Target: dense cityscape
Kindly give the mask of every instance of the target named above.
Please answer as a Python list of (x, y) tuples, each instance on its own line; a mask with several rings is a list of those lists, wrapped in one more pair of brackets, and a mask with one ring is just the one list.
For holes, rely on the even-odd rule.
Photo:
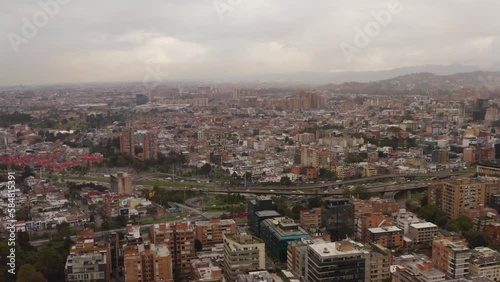
[(484, 282), (500, 281), (500, 75), (498, 3), (492, 1), (444, 0), (437, 2), (393, 0), (319, 1), (308, 3), (299, 0), (117, 1), (18, 0), (1, 3), (0, 76), (0, 282)]
[[(497, 140), (499, 98), (497, 90), (471, 87), (437, 94), (430, 91), (425, 95), (343, 94), (333, 90), (315, 90), (284, 88), (238, 88), (233, 85), (209, 85), (159, 86), (148, 92), (131, 85), (125, 87), (109, 86), (78, 88), (6, 89), (2, 91), (1, 170), (17, 172), (15, 193), (18, 273), (32, 278), (17, 281), (189, 281), (320, 281), (323, 277), (337, 277), (343, 281), (483, 281), (496, 278), (500, 269), (500, 236), (500, 185), (497, 177), (500, 172), (500, 144)], [(3, 197), (4, 230), (8, 229), (8, 180), (5, 172)]]

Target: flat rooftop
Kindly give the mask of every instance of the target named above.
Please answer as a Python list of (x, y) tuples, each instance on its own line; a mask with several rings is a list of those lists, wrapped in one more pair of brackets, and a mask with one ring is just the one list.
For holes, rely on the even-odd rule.
[(255, 215), (259, 217), (279, 217), (281, 216), (277, 211), (273, 210), (261, 210), (263, 211), (259, 211), (255, 212)]
[(394, 226), (390, 226), (388, 227), (383, 227), (369, 228), (368, 230), (372, 233), (379, 233), (394, 232), (398, 232), (403, 230), (399, 228)]
[[(339, 244), (342, 242), (328, 242), (326, 243), (318, 243), (309, 245), (309, 249), (310, 248), (315, 252), (322, 257), (339, 256), (344, 255), (348, 255), (361, 254), (368, 253), (368, 251), (361, 250), (354, 248), (353, 248), (349, 250), (340, 251), (338, 250)], [(344, 242), (348, 244), (350, 243), (346, 242)]]
[(410, 226), (414, 227), (418, 229), (423, 228), (437, 228), (437, 225), (434, 224), (430, 222), (424, 222), (422, 223), (414, 223), (410, 225)]

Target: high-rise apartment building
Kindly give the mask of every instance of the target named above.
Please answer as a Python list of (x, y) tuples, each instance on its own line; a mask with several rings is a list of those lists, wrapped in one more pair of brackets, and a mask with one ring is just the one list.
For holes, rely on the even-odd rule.
[[(142, 139), (138, 139), (142, 141), (142, 153), (140, 156), (141, 160), (145, 161), (148, 160), (156, 160), (158, 157), (158, 151), (159, 147), (158, 142), (158, 132), (154, 131), (138, 131), (138, 138), (142, 135)], [(122, 130), (120, 137), (120, 153), (128, 155), (135, 157), (136, 155), (135, 151), (136, 139), (136, 133), (134, 129), (130, 128), (126, 128)]]
[(199, 221), (195, 222), (195, 231), (196, 233), (195, 238), (201, 242), (203, 246), (214, 246), (212, 245), (223, 243), (223, 234), (231, 234), (236, 233), (236, 222), (232, 219), (226, 219), (222, 220), (218, 218), (212, 218), (208, 221)]
[(445, 149), (440, 149), (432, 152), (432, 161), (437, 164), (445, 164), (449, 162), (449, 151)]
[(142, 159), (143, 161), (150, 160), (156, 160), (158, 157), (158, 132), (148, 131), (142, 134), (142, 149), (143, 147)]
[(153, 243), (158, 245), (163, 244), (167, 245), (172, 256), (173, 268), (178, 276), (183, 277), (187, 277), (191, 271), (191, 259), (193, 259), (195, 255), (195, 228), (188, 222), (181, 222), (177, 223), (173, 223), (169, 224), (165, 223), (155, 224), (150, 226), (150, 238)]
[(119, 195), (132, 195), (132, 177), (127, 173), (119, 172), (115, 175), (117, 176), (111, 175), (110, 178), (110, 183), (111, 191), (116, 193)]
[(500, 281), (500, 253), (489, 248), (485, 247), (478, 247), (471, 251), (471, 255), (469, 265), (470, 275), (488, 278), (492, 281)]
[(388, 281), (391, 277), (390, 267), (392, 263), (392, 254), (391, 250), (379, 245), (375, 244), (369, 244), (368, 247), (370, 251), (370, 277), (369, 282), (381, 282)]
[(469, 274), (469, 261), (471, 254), (466, 242), (462, 241), (453, 241), (446, 239), (442, 239), (438, 240), (434, 240), (432, 244), (432, 261), (435, 267), (445, 273), (447, 279), (456, 279), (463, 278)]
[(324, 168), (328, 168), (333, 163), (334, 159), (329, 151), (325, 149), (306, 147), (301, 147), (301, 165), (305, 167)]
[(156, 245), (149, 242), (145, 242), (140, 244), (127, 244), (123, 246), (125, 274), (125, 281), (128, 282), (157, 282), (155, 281), (169, 282), (173, 281), (172, 264), (172, 258), (170, 254), (168, 246), (165, 244)]
[(245, 274), (252, 271), (265, 269), (265, 245), (263, 241), (258, 238), (244, 233), (239, 234), (223, 234), (224, 246), (224, 275), (227, 281), (237, 281), (238, 274)]
[(65, 271), (66, 281), (77, 282), (83, 282), (92, 281), (101, 282), (110, 281), (111, 269), (111, 254), (110, 245), (105, 242), (96, 242), (94, 239), (94, 229), (85, 229), (77, 238), (75, 244), (71, 246), (65, 267)]
[(472, 209), (485, 204), (486, 198), (486, 183), (476, 182), (469, 178), (464, 178), (451, 182), (442, 182), (429, 186), (428, 195), (429, 203), (437, 205), (441, 210), (445, 212), (448, 218), (452, 219), (456, 218), (467, 209)]
[(120, 205), (120, 196), (116, 195), (107, 194), (103, 196), (103, 210), (106, 216), (110, 218), (115, 217), (119, 215)]
[(120, 153), (132, 156), (135, 156), (135, 139), (134, 130), (131, 128), (126, 128), (122, 130), (120, 137)]

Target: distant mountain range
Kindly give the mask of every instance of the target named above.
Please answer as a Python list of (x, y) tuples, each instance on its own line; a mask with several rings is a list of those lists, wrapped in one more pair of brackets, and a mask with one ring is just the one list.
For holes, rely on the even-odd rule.
[(459, 90), (463, 87), (481, 89), (492, 94), (500, 94), (500, 64), (496, 64), (483, 70), (476, 66), (454, 64), (450, 65), (427, 65), (415, 66), (378, 71), (354, 72), (300, 72), (264, 75), (255, 76), (246, 80), (254, 82), (285, 85), (289, 84), (300, 85), (314, 85), (319, 90), (330, 90), (340, 93), (385, 94), (401, 95), (412, 94), (426, 94), (429, 90), (447, 93)]
[(347, 82), (367, 82), (391, 79), (391, 78), (418, 73), (429, 73), (437, 75), (450, 75), (460, 73), (467, 73), (481, 71), (500, 71), (500, 64), (495, 64), (488, 68), (484, 69), (474, 66), (458, 64), (444, 65), (430, 65), (413, 66), (391, 69), (392, 70), (370, 71), (336, 72), (313, 72), (307, 71), (286, 73), (274, 74), (266, 74), (253, 76), (244, 78), (245, 81), (276, 82), (281, 82), (321, 84), (326, 84), (330, 83), (337, 84)]
[(408, 94), (412, 93), (419, 94), (424, 94), (431, 90), (434, 91), (440, 91), (444, 93), (448, 92), (457, 91), (463, 88), (483, 89), (481, 90), (492, 94), (500, 94), (500, 72), (475, 71), (475, 72), (458, 73), (447, 75), (438, 75), (427, 72), (416, 73), (404, 75), (389, 79), (370, 82), (346, 82), (339, 84), (328, 84), (324, 85), (319, 89), (327, 89), (342, 93), (391, 94)]

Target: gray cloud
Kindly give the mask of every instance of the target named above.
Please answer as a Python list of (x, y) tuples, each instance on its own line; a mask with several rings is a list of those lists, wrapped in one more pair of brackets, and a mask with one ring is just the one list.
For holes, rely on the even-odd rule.
[[(500, 7), (500, 2), (493, 0), (459, 0), (421, 1), (399, 0), (404, 10), (393, 17), (389, 25), (382, 28), (378, 36), (371, 38), (371, 43), (348, 63), (339, 47), (340, 42), (352, 42), (355, 34), (354, 27), (362, 28), (372, 19), (371, 12), (385, 9), (391, 0), (318, 0), (314, 1), (292, 0), (148, 0), (142, 1), (120, 0), (99, 1), (95, 0), (73, 0), (61, 6), (59, 12), (27, 42), (19, 45), (19, 52), (15, 54), (7, 34), (14, 33), (20, 35), (24, 17), (29, 20), (42, 9), (35, 1), (17, 0), (0, 2), (0, 81), (0, 85), (78, 82), (141, 81), (145, 74), (145, 65), (157, 65), (173, 79), (200, 79), (237, 77), (257, 74), (302, 71), (327, 71), (378, 70), (411, 65), (463, 63), (485, 67), (500, 61), (499, 43), (500, 23), (496, 14)], [(225, 12), (222, 21), (214, 7), (215, 1), (235, 6)], [(39, 0), (45, 2), (56, 0)]]

